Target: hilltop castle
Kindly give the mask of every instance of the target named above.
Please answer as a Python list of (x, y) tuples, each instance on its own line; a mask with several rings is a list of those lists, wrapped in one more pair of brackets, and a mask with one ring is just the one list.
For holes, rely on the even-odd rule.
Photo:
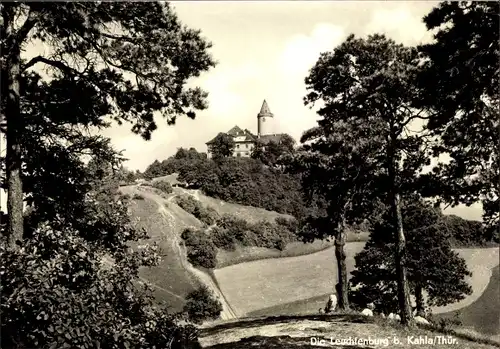
[[(285, 134), (273, 134), (269, 133), (270, 129), (269, 125), (274, 116), (271, 112), (267, 103), (264, 99), (260, 112), (257, 115), (257, 136), (247, 129), (243, 130), (239, 126), (235, 126), (225, 133), (232, 136), (235, 144), (233, 155), (235, 157), (250, 157), (252, 150), (257, 142), (259, 142), (265, 145), (270, 142), (279, 142), (284, 135)], [(209, 159), (211, 156), (211, 147), (214, 142), (216, 137), (213, 139), (206, 143), (207, 147), (207, 152)]]

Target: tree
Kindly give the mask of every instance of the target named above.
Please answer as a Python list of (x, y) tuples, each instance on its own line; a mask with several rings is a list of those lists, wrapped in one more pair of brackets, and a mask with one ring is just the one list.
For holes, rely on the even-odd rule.
[(265, 144), (261, 140), (257, 140), (255, 145), (251, 153), (251, 157), (255, 159), (259, 160), (264, 164), (268, 166), (274, 166), (279, 165), (279, 161), (280, 157), (289, 155), (294, 153), (295, 149), (295, 141), (290, 135), (286, 134), (282, 134), (279, 139), (275, 141), (273, 140)]
[(233, 139), (230, 135), (223, 133), (219, 133), (214, 140), (213, 144), (211, 146), (212, 158), (215, 160), (219, 160), (223, 158), (232, 156), (235, 148), (235, 144)]
[(315, 239), (324, 239), (331, 236), (335, 237), (335, 254), (337, 262), (338, 278), (339, 308), (345, 310), (349, 309), (348, 292), (348, 277), (346, 265), (345, 247), (348, 225), (358, 223), (373, 215), (377, 201), (372, 195), (370, 181), (376, 169), (376, 162), (372, 160), (379, 148), (376, 135), (368, 137), (367, 125), (360, 124), (356, 126), (337, 121), (332, 123), (320, 122), (320, 126), (305, 132), (300, 143), (305, 143), (295, 155), (284, 160), (287, 171), (300, 174), (302, 185), (308, 203), (312, 204), (320, 198), (326, 203), (324, 214), (307, 217), (303, 238), (311, 243)]
[[(1, 348), (39, 347), (76, 347), (89, 348), (99, 346), (113, 348), (123, 347), (136, 348), (167, 347), (185, 348), (196, 344), (196, 330), (191, 326), (178, 326), (176, 316), (168, 313), (166, 309), (155, 305), (149, 287), (138, 283), (139, 268), (156, 265), (159, 258), (155, 245), (144, 244), (139, 248), (130, 249), (130, 245), (147, 238), (146, 232), (138, 230), (128, 215), (127, 200), (117, 193), (118, 182), (113, 177), (113, 152), (101, 145), (102, 157), (93, 157), (87, 166), (73, 154), (66, 154), (67, 146), (52, 154), (59, 162), (39, 163), (37, 171), (51, 182), (33, 187), (30, 215), (25, 218), (25, 240), (21, 249), (6, 243), (4, 235), (0, 244), (2, 282), (0, 287), (2, 327)], [(54, 178), (60, 180), (59, 186), (52, 186)], [(31, 186), (33, 174), (27, 182)], [(58, 202), (59, 197), (64, 197), (64, 201)]]
[[(108, 2), (80, 3), (17, 3), (1, 4), (1, 85), (3, 92), (1, 102), (1, 114), (2, 132), (7, 134), (7, 152), (6, 157), (9, 222), (8, 233), (12, 241), (23, 239), (23, 198), (22, 177), (23, 151), (28, 130), (33, 122), (46, 123), (53, 126), (65, 124), (102, 128), (109, 125), (103, 118), (109, 116), (118, 123), (127, 122), (133, 124), (132, 131), (148, 139), (156, 128), (154, 113), (162, 114), (170, 125), (175, 123), (176, 118), (183, 115), (194, 118), (194, 110), (206, 108), (206, 93), (199, 89), (185, 89), (186, 82), (215, 64), (207, 52), (211, 45), (200, 37), (200, 32), (187, 28), (181, 24), (168, 3), (112, 3)], [(42, 43), (51, 47), (47, 54), (38, 55), (27, 61), (21, 56), (26, 45)], [(45, 68), (45, 74), (51, 78), (43, 82), (40, 75), (34, 72), (34, 68)]]
[[(408, 276), (411, 292), (415, 297), (417, 315), (425, 316), (427, 306), (441, 306), (461, 300), (467, 295), (471, 294), (472, 290), (465, 280), (465, 276), (471, 276), (464, 259), (460, 257), (458, 253), (453, 251), (450, 241), (450, 237), (442, 226), (442, 215), (438, 210), (418, 199), (405, 200), (402, 210), (402, 215), (408, 238), (407, 242), (408, 254)], [(398, 307), (395, 265), (394, 255), (392, 251), (396, 242), (396, 237), (385, 232), (394, 231), (389, 212), (387, 212), (381, 221), (374, 225), (370, 237), (363, 250), (355, 257), (356, 269), (352, 272), (353, 276), (351, 280), (355, 290), (351, 293), (352, 300), (362, 307), (371, 302), (384, 313), (396, 312)], [(424, 297), (424, 290), (427, 295), (427, 301)]]
[(222, 305), (219, 300), (215, 298), (211, 291), (205, 286), (203, 286), (198, 289), (191, 292), (186, 298), (187, 302), (184, 308), (184, 310), (188, 316), (189, 319), (195, 323), (200, 324), (207, 320), (218, 319), (223, 309)]
[(446, 155), (451, 158), (449, 163), (439, 164), (429, 176), (438, 180), (429, 189), (428, 196), (437, 195), (443, 201), (452, 205), (462, 203), (468, 205), (481, 200), (483, 204), (483, 221), (498, 234), (500, 223), (499, 208), (500, 186), (500, 168), (499, 161), (500, 145), (498, 135), (499, 85), (500, 71), (498, 33), (500, 6), (498, 2), (447, 2), (440, 3), (423, 19), (429, 30), (436, 30), (433, 43), (419, 47), (426, 62), (420, 77), (421, 96), (418, 103), (431, 109), (428, 127), (438, 138), (439, 143), (435, 148), (435, 155)]
[(423, 166), (430, 163), (429, 155), (425, 148), (423, 135), (412, 133), (409, 129), (410, 123), (423, 117), (422, 110), (417, 110), (412, 107), (415, 96), (415, 81), (419, 63), (417, 50), (398, 44), (382, 35), (374, 34), (365, 39), (356, 38), (352, 34), (332, 52), (323, 53), (306, 78), (306, 83), (309, 93), (305, 99), (306, 104), (312, 104), (320, 99), (325, 105), (318, 110), (325, 128), (337, 121), (342, 121), (350, 125), (365, 124), (372, 134), (378, 134), (380, 148), (374, 159), (379, 170), (371, 177), (378, 182), (373, 188), (379, 188), (381, 199), (392, 208), (393, 226), (397, 231), (397, 243), (395, 253), (399, 300), (402, 323), (406, 325), (411, 322), (409, 291), (406, 272), (406, 244), (400, 206), (400, 197), (402, 193), (416, 191), (415, 181)]

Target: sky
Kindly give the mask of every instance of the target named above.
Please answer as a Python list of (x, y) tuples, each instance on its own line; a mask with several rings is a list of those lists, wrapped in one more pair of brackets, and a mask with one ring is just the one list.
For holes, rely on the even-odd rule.
[[(303, 105), (303, 98), (306, 94), (304, 79), (322, 51), (331, 51), (351, 33), (360, 36), (376, 33), (382, 33), (398, 42), (408, 45), (414, 45), (432, 40), (432, 36), (426, 29), (421, 19), (438, 3), (427, 1), (414, 2), (404, 1), (186, 1), (172, 3), (179, 18), (185, 25), (201, 30), (203, 36), (214, 45), (210, 50), (218, 65), (191, 82), (208, 92), (208, 109), (198, 112), (195, 120), (180, 117), (174, 126), (169, 126), (158, 117), (158, 129), (154, 132), (150, 141), (145, 141), (130, 131), (130, 125), (116, 126), (106, 130), (101, 134), (111, 138), (113, 145), (129, 159), (125, 166), (133, 170), (138, 169), (142, 171), (156, 159), (161, 161), (174, 154), (178, 147), (194, 147), (199, 151), (206, 151), (205, 143), (221, 132), (226, 132), (235, 125), (257, 132), (257, 115), (265, 98), (274, 116), (272, 133), (288, 133), (298, 141), (303, 131), (316, 125), (316, 112)], [(448, 212), (472, 219), (480, 219), (481, 211), (479, 207), (467, 208), (460, 206)], [(4, 209), (5, 194), (0, 200)]]

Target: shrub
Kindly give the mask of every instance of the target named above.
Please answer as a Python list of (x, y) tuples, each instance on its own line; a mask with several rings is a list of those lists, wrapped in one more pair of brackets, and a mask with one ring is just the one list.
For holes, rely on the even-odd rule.
[(206, 320), (218, 319), (223, 309), (221, 304), (219, 300), (215, 298), (213, 294), (206, 286), (203, 286), (198, 289), (193, 291), (187, 295), (186, 300), (187, 302), (184, 308), (184, 311), (188, 317), (189, 320), (196, 324), (200, 324)]
[(195, 266), (199, 266), (211, 269), (216, 268), (216, 247), (208, 235), (202, 230), (193, 230), (188, 228), (182, 233), (181, 237), (184, 241), (187, 251), (187, 257), (189, 262)]
[(133, 195), (133, 199), (138, 200), (144, 200), (144, 198), (141, 194), (137, 193)]
[(175, 200), (177, 205), (178, 205), (187, 212), (194, 215), (194, 213), (199, 204), (192, 196), (188, 195), (183, 195), (182, 196), (178, 196)]
[(203, 207), (198, 202), (198, 205), (195, 210), (194, 212), (194, 216), (196, 217), (202, 222), (209, 226), (210, 226), (216, 223), (219, 218), (220, 217), (218, 213), (214, 208), (207, 206)]
[(216, 223), (219, 219), (219, 215), (216, 210), (211, 207), (206, 206), (202, 206), (201, 203), (189, 195), (184, 195), (176, 198), (176, 203), (182, 208), (189, 213), (193, 215), (203, 223), (210, 226)]
[(168, 181), (162, 180), (157, 181), (153, 182), (152, 187), (158, 189), (164, 193), (169, 194), (173, 192), (173, 189), (171, 185)]
[(296, 241), (297, 237), (296, 233), (288, 229), (287, 226), (294, 226), (296, 220), (279, 220), (282, 224), (276, 224), (266, 221), (262, 221), (252, 224), (250, 224), (244, 220), (230, 215), (225, 215), (217, 221), (218, 228), (212, 232), (211, 236), (216, 246), (228, 250), (233, 250), (236, 242), (244, 246), (251, 246), (273, 248), (283, 250), (289, 242)]
[(228, 230), (223, 228), (219, 227), (216, 226), (211, 232), (210, 236), (215, 246), (221, 249), (229, 251), (234, 251), (236, 242), (235, 240)]

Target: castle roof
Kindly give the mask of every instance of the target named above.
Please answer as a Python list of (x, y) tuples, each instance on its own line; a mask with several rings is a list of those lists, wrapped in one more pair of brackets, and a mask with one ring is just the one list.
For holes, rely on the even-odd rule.
[(258, 116), (264, 116), (273, 117), (273, 114), (272, 114), (266, 101), (267, 100), (264, 100), (259, 113)]
[[(252, 134), (249, 130), (245, 129), (245, 130), (241, 129), (240, 127), (236, 125), (227, 132), (226, 133), (227, 134), (233, 137), (233, 138), (236, 143), (245, 142), (255, 142), (257, 138), (256, 136)], [(220, 132), (218, 135), (208, 142), (206, 144), (208, 145), (213, 144), (215, 140), (219, 135), (224, 134), (224, 133)]]

